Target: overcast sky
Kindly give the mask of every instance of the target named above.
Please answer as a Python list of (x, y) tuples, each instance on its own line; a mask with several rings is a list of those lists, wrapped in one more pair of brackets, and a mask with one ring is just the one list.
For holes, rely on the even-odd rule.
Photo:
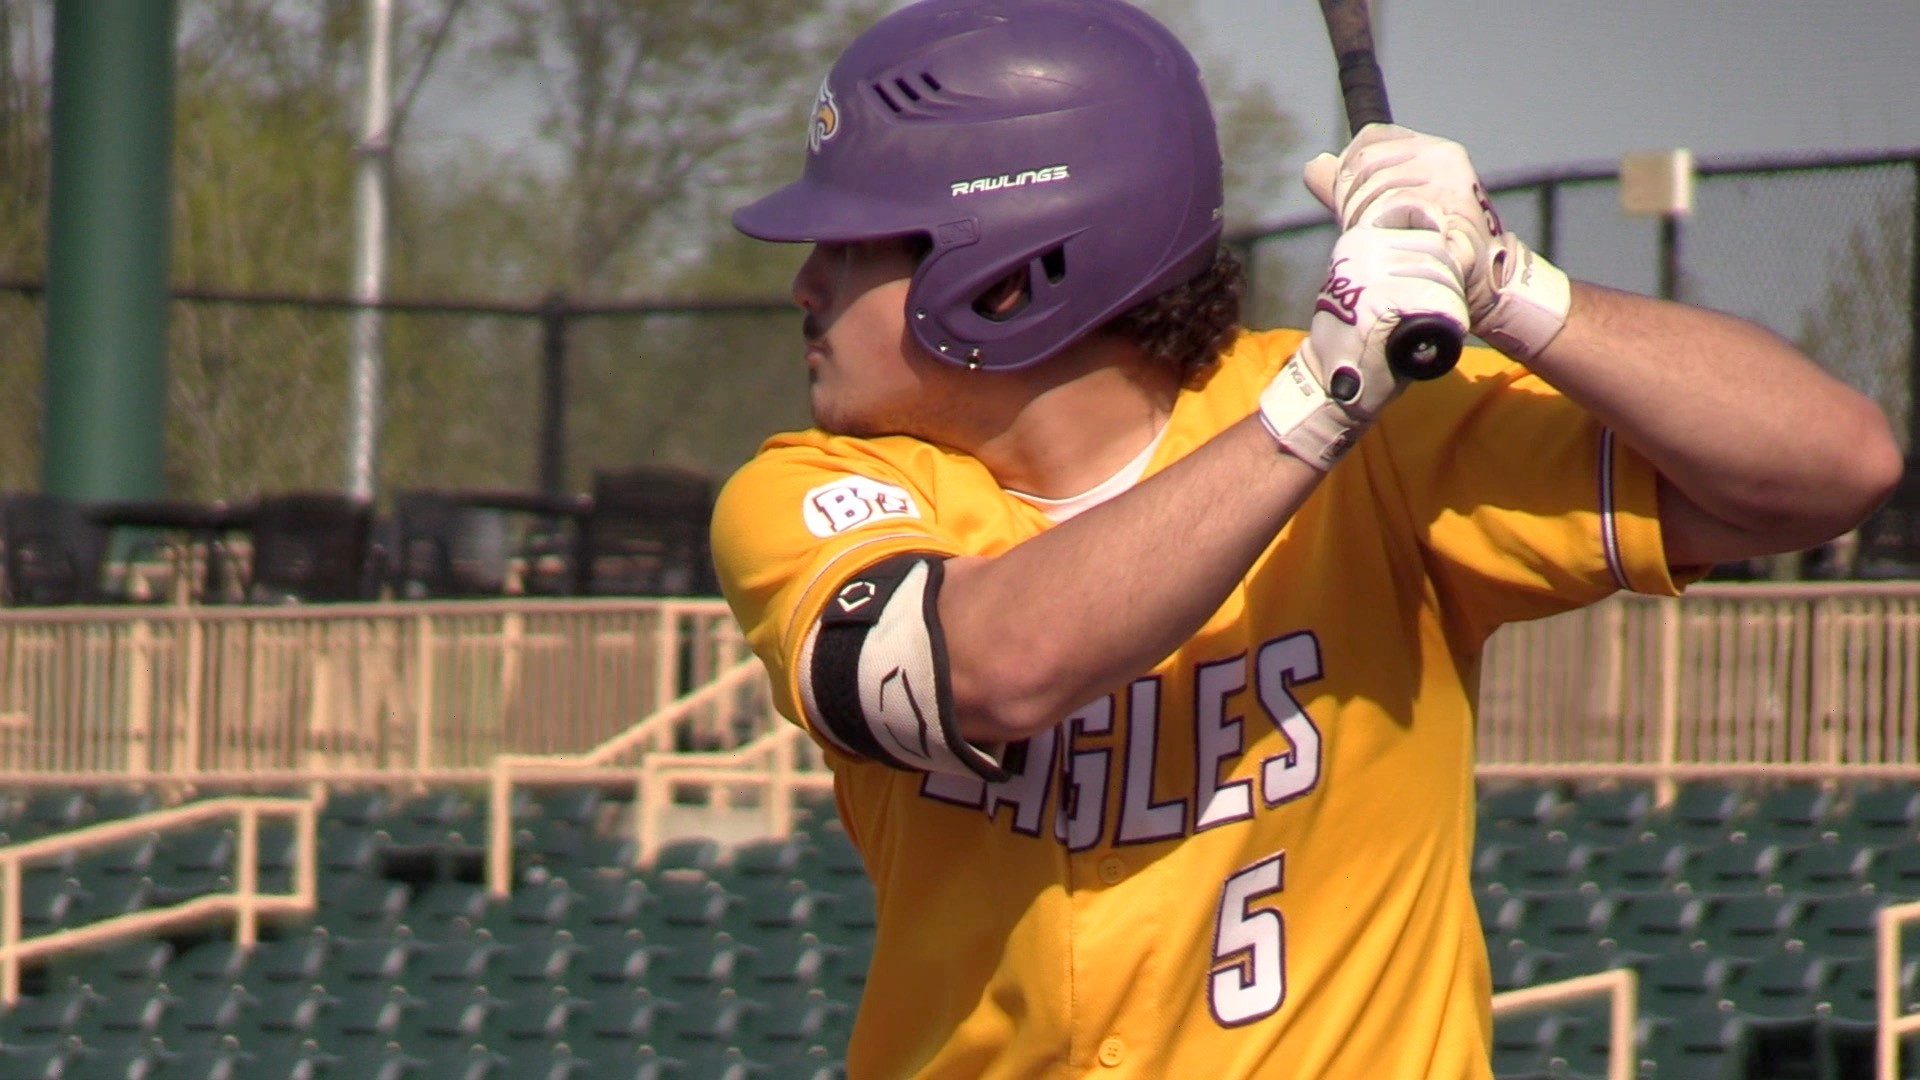
[[(1383, 69), (1397, 121), (1460, 140), (1488, 177), (1569, 163), (1615, 162), (1626, 151), (1684, 146), (1701, 158), (1752, 153), (1920, 148), (1920, 0), (1373, 0)], [(1293, 163), (1345, 141), (1333, 63), (1317, 4), (1309, 0), (1193, 0), (1205, 29), (1204, 48), (1231, 55), (1244, 74), (1266, 80), (1299, 124), (1302, 144), (1286, 157)], [(1305, 195), (1292, 195), (1279, 209), (1306, 210)]]

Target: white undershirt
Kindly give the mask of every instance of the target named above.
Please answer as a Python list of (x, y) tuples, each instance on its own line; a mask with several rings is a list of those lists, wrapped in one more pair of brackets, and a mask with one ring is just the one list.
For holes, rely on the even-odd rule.
[(1113, 498), (1134, 486), (1143, 476), (1166, 430), (1165, 424), (1136, 457), (1111, 476), (1081, 494), (1059, 499), (1051, 499), (1007, 489), (1007, 493), (1039, 509), (1047, 518), (1056, 523), (1065, 521)]

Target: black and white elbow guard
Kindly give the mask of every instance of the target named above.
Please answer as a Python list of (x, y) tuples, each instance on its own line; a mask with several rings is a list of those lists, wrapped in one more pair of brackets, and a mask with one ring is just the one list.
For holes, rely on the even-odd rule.
[(954, 716), (947, 653), (937, 611), (937, 596), (943, 576), (943, 558), (914, 551), (890, 557), (861, 570), (842, 585), (809, 632), (797, 660), (800, 690), (812, 727), (846, 752), (900, 769), (973, 776), (996, 782), (1008, 776), (996, 753), (991, 754), (960, 737)]

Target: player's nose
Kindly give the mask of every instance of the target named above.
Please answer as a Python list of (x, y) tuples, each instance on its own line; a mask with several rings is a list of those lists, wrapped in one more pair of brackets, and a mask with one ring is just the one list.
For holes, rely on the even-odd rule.
[(796, 304), (808, 313), (816, 313), (824, 309), (827, 303), (826, 292), (826, 255), (821, 245), (815, 245), (794, 275), (791, 285), (791, 294)]

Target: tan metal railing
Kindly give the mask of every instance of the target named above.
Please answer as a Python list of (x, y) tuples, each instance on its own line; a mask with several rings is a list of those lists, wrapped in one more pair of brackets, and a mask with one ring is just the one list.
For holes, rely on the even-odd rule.
[(1606, 995), (1610, 1000), (1610, 1024), (1607, 1080), (1631, 1080), (1637, 1073), (1636, 1039), (1638, 974), (1631, 968), (1617, 968), (1598, 973), (1509, 991), (1492, 995), (1492, 1012), (1495, 1019), (1566, 1004), (1588, 997)]
[(1920, 777), (1920, 582), (1696, 586), (1680, 601), (1623, 596), (1574, 613), (1502, 628), (1490, 642), (1482, 668), (1477, 757), (1481, 776), (1638, 777), (1663, 781), (1709, 775)]
[(129, 607), (0, 611), (0, 783), (73, 785), (164, 779), (176, 783), (343, 781), (483, 782), (497, 753), (576, 753), (595, 746), (711, 678), (741, 651), (739, 631), (720, 600), (513, 600), (281, 607)]
[(709, 682), (591, 750), (573, 755), (500, 755), (494, 759), (489, 776), (489, 832), (487, 878), (490, 894), (502, 898), (510, 892), (512, 872), (512, 796), (515, 785), (567, 785), (628, 782), (636, 784), (634, 829), (637, 837), (644, 827), (645, 763), (686, 738), (713, 747), (693, 757), (708, 758), (786, 726), (773, 709), (765, 668), (758, 659), (741, 648), (742, 657)]
[(648, 755), (641, 763), (636, 819), (638, 826), (638, 862), (649, 863), (660, 849), (668, 809), (681, 784), (701, 785), (720, 798), (729, 799), (744, 791), (758, 791), (768, 835), (789, 836), (793, 827), (795, 794), (804, 791), (832, 791), (834, 779), (817, 747), (798, 727), (783, 724), (743, 747), (727, 753), (662, 752)]
[(1899, 971), (1902, 963), (1901, 932), (1905, 926), (1920, 921), (1920, 901), (1889, 905), (1881, 909), (1877, 917), (1877, 985), (1876, 1080), (1899, 1080), (1899, 1041), (1902, 1035), (1920, 1030), (1920, 1014), (1907, 1015), (1900, 1000)]
[[(228, 916), (236, 918), (236, 940), (248, 949), (256, 943), (261, 915), (312, 913), (316, 902), (316, 804), (310, 799), (231, 795), (90, 826), (0, 848), (0, 1002), (10, 1005), (19, 999), (21, 964), (45, 956)], [(123, 844), (151, 833), (229, 818), (238, 821), (232, 889), (198, 896), (178, 904), (150, 908), (30, 938), (23, 937), (22, 908), (23, 867), (44, 859)], [(282, 894), (259, 891), (259, 827), (262, 816), (291, 818), (294, 822), (296, 849), (291, 892)]]

